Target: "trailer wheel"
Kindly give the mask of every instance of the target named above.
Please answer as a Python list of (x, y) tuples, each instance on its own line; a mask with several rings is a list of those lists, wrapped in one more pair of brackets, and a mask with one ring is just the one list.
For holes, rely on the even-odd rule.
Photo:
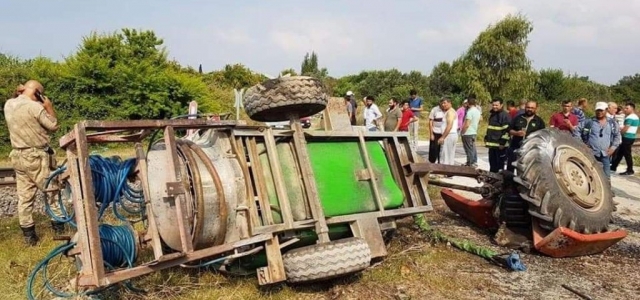
[(518, 159), (516, 163), (517, 177), (513, 179), (518, 183), (521, 197), (529, 203), (529, 212), (532, 217), (538, 219), (541, 227), (550, 230), (560, 227), (565, 227), (585, 234), (602, 232), (606, 231), (611, 219), (613, 208), (613, 202), (611, 188), (600, 163), (596, 161), (590, 150), (579, 140), (567, 133), (554, 129), (544, 129), (533, 133), (524, 141), (518, 155)]
[(313, 115), (325, 109), (328, 99), (325, 87), (321, 81), (315, 78), (304, 76), (291, 76), (272, 79), (256, 85), (248, 89), (243, 101), (244, 107), (246, 112), (251, 119), (264, 122), (274, 122), (289, 120), (289, 114), (296, 114), (300, 117), (305, 117)]
[(366, 241), (360, 238), (346, 238), (323, 244), (317, 244), (303, 247), (291, 250), (283, 255), (283, 261), (288, 282), (295, 283), (310, 282), (334, 278), (364, 270), (370, 265), (371, 257), (371, 251)]

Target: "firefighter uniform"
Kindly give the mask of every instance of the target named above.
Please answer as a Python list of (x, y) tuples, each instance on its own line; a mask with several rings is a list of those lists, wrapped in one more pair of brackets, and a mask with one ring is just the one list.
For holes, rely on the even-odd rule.
[(505, 163), (507, 156), (506, 156), (509, 139), (509, 128), (511, 120), (508, 113), (503, 110), (497, 111), (491, 110), (490, 113), (487, 130), (484, 141), (489, 153), (490, 172), (497, 172), (504, 169)]

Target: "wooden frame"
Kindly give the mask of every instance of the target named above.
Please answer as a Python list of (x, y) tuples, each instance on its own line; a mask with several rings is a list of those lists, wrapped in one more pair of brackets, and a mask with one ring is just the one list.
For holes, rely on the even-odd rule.
[[(366, 239), (375, 254), (382, 257), (387, 252), (375, 231), (380, 231), (379, 221), (388, 223), (390, 219), (431, 211), (432, 207), (426, 190), (427, 182), (415, 173), (408, 171), (410, 164), (417, 162), (410, 150), (406, 134), (350, 131), (338, 132), (304, 131), (297, 118), (291, 116), (292, 130), (280, 131), (258, 126), (241, 126), (234, 122), (197, 119), (191, 120), (85, 121), (76, 124), (73, 130), (60, 139), (60, 146), (66, 151), (70, 176), (68, 180), (71, 186), (79, 238), (72, 252), (84, 262), (78, 280), (78, 285), (84, 287), (101, 287), (174, 266), (214, 256), (227, 254), (247, 245), (258, 245), (267, 250), (269, 265), (259, 271), (261, 285), (287, 280), (282, 267), (281, 247), (278, 236), (283, 232), (314, 228), (319, 237), (318, 243), (329, 242), (328, 225), (344, 223), (351, 225), (355, 235)], [(88, 145), (92, 143), (119, 142), (136, 142), (136, 155), (138, 162), (138, 173), (147, 205), (150, 197), (146, 157), (141, 142), (155, 130), (164, 130), (163, 138), (168, 156), (167, 185), (166, 197), (175, 200), (182, 252), (167, 254), (163, 252), (155, 218), (151, 204), (147, 206), (148, 230), (141, 240), (143, 244), (153, 249), (154, 259), (131, 268), (105, 271), (100, 242), (96, 204), (93, 194)], [(247, 198), (234, 209), (247, 211), (239, 228), (244, 228), (240, 234), (241, 241), (195, 250), (186, 221), (184, 190), (174, 188), (181, 177), (179, 159), (177, 155), (174, 129), (205, 129), (209, 127), (229, 133), (233, 154), (238, 160), (246, 180)], [(325, 217), (306, 147), (307, 141), (345, 139), (359, 144), (368, 175), (362, 179), (372, 182), (377, 211), (334, 217)], [(311, 213), (311, 219), (297, 221), (293, 219), (276, 148), (276, 138), (290, 139), (293, 146), (295, 161), (300, 168), (306, 203)], [(403, 207), (396, 209), (384, 209), (380, 199), (378, 187), (365, 144), (366, 140), (382, 141), (393, 174), (404, 195)], [(274, 223), (268, 199), (257, 144), (264, 144), (275, 186), (278, 202), (283, 218), (283, 223)]]

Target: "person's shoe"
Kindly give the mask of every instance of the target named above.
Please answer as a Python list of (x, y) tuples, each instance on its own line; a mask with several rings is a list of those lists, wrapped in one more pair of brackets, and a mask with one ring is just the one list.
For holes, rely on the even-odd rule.
[(632, 175), (634, 174), (634, 171), (627, 171), (622, 173), (618, 174), (620, 175), (625, 175), (623, 176)]
[(63, 235), (65, 232), (65, 223), (55, 221), (51, 221), (52, 230), (53, 230), (55, 235), (58, 236)]
[(33, 225), (29, 227), (21, 227), (21, 229), (23, 233), (25, 243), (29, 246), (34, 246), (38, 243), (39, 239), (36, 233), (35, 229), (35, 225)]

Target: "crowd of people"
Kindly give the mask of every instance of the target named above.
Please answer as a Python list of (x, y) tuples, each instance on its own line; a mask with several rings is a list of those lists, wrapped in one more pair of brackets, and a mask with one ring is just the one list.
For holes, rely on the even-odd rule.
[[(516, 154), (524, 139), (534, 132), (549, 127), (555, 128), (583, 141), (592, 151), (593, 158), (602, 163), (604, 172), (607, 177), (616, 172), (623, 158), (627, 166), (625, 171), (619, 175), (634, 175), (632, 146), (635, 141), (640, 120), (635, 111), (635, 104), (629, 99), (622, 106), (614, 102), (597, 102), (594, 107), (595, 116), (587, 117), (585, 113), (589, 107), (588, 100), (583, 98), (577, 100), (575, 104), (570, 100), (561, 101), (559, 110), (546, 122), (537, 114), (538, 102), (530, 100), (521, 100), (518, 107), (513, 100), (504, 102), (502, 98), (494, 98), (491, 102), (487, 127), (484, 138), (484, 144), (488, 149), (488, 159), (491, 173), (502, 170), (515, 171), (514, 163), (517, 158)], [(466, 166), (478, 167), (477, 140), (479, 124), (482, 117), (482, 110), (474, 97), (465, 98), (458, 109), (453, 109), (451, 97), (444, 97), (428, 113), (428, 127), (429, 144), (428, 159), (431, 163), (454, 164), (457, 143), (460, 138), (466, 155)], [(392, 97), (389, 101), (389, 106), (383, 113), (375, 103), (375, 98), (371, 96), (364, 97), (363, 117), (366, 129), (370, 131), (403, 131), (408, 132), (411, 147), (415, 150), (417, 145), (419, 122), (425, 109), (423, 99), (412, 89), (408, 99), (401, 102)], [(353, 92), (349, 91), (345, 97), (345, 103), (352, 125), (356, 125), (356, 103)]]

